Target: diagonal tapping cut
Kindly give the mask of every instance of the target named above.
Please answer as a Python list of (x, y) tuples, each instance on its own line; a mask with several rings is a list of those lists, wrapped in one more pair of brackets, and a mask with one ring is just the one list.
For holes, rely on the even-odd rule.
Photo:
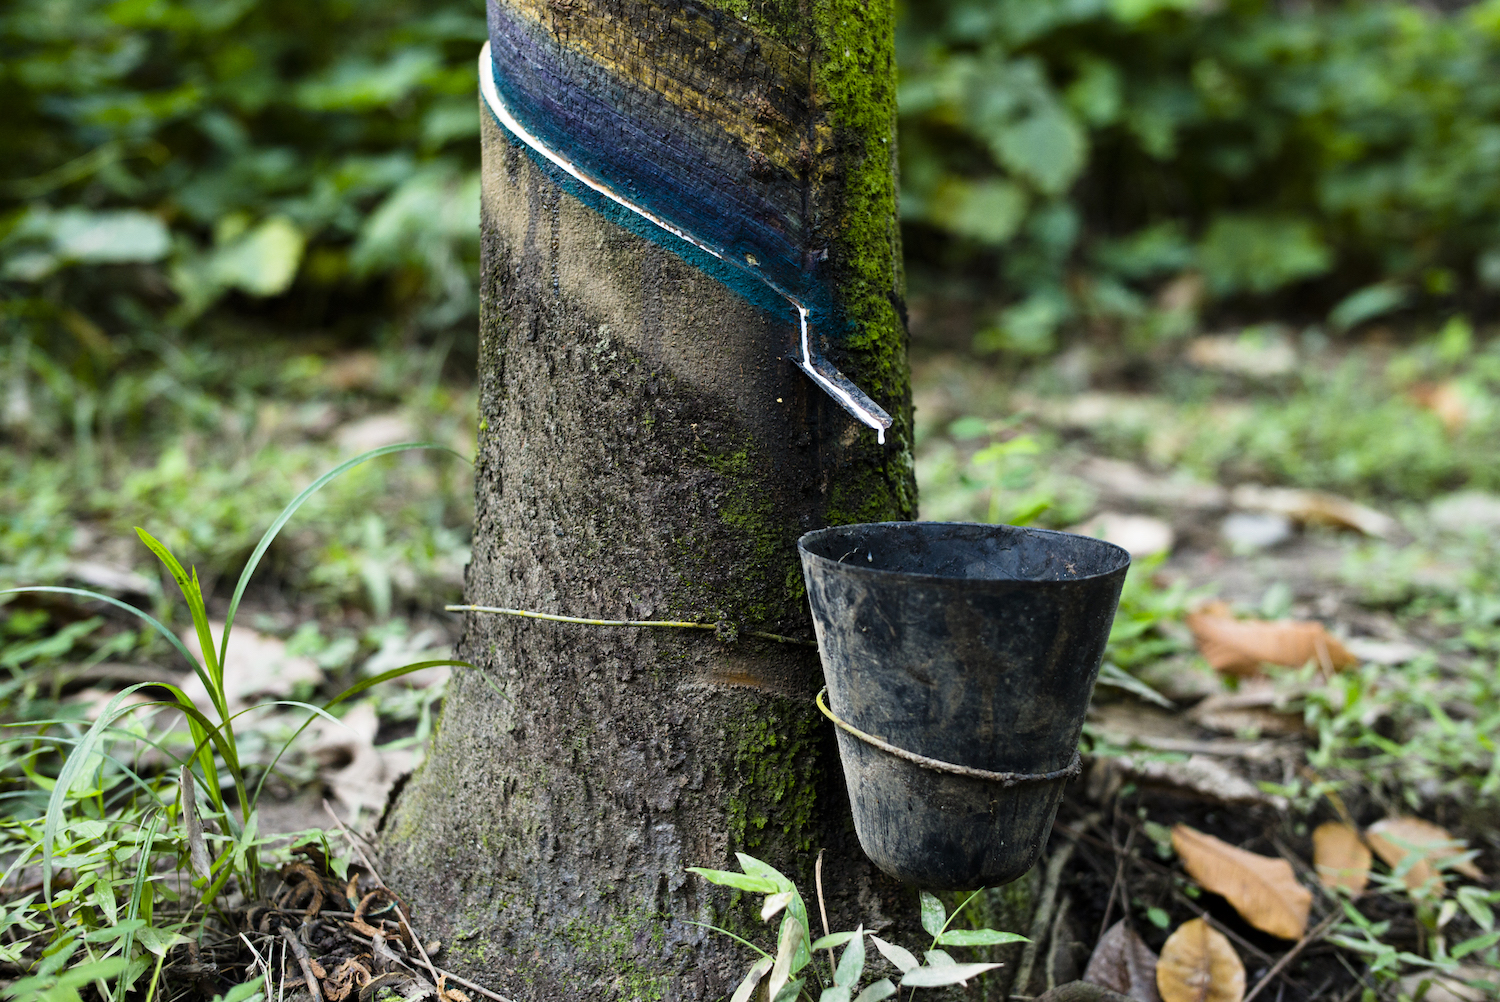
[(876, 432), (878, 442), (884, 445), (885, 431), (893, 425), (890, 415), (812, 347), (810, 311), (802, 301), (754, 267), (697, 238), (690, 233), (620, 194), (605, 182), (585, 172), (570, 160), (548, 146), (519, 122), (500, 96), (496, 83), (490, 43), (486, 42), (479, 55), (479, 73), (480, 89), (486, 104), (500, 125), (543, 158), (591, 190), (645, 219), (657, 227), (763, 284), (794, 309), (799, 323), (798, 351), (789, 359), (853, 417)]

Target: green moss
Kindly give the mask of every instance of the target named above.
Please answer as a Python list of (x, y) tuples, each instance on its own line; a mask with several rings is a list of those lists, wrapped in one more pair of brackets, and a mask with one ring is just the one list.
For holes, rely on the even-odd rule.
[(815, 101), (829, 135), (824, 156), (837, 156), (831, 260), (847, 331), (844, 371), (892, 412), (891, 448), (883, 450), (872, 441), (862, 444), (881, 473), (862, 482), (842, 479), (829, 519), (830, 523), (916, 517), (916, 489), (911, 453), (911, 413), (906, 329), (899, 307), (903, 286), (895, 168), (896, 83), (894, 67), (894, 12), (891, 0), (821, 0), (813, 7), (817, 50), (814, 60)]
[(492, 942), (478, 926), (468, 931), (456, 933), (450, 942), (445, 945), (445, 955), (449, 963), (459, 968), (479, 969), (485, 965)]
[(755, 702), (727, 723), (736, 742), (726, 785), (731, 790), (728, 800), (729, 831), (733, 847), (757, 856), (771, 846), (784, 856), (811, 849), (819, 764), (820, 718), (787, 700), (770, 698)]
[(715, 587), (715, 601), (721, 603), (722, 614), (743, 625), (762, 625), (802, 617), (804, 600), (795, 548), (796, 527), (780, 516), (763, 486), (769, 479), (746, 446), (732, 452), (706, 455), (705, 462), (721, 479), (722, 491), (717, 498), (717, 517), (743, 541), (744, 548), (734, 562), (735, 573)]
[(805, 19), (801, 0), (710, 0), (707, 5), (733, 15), (755, 29), (784, 42), (795, 43), (801, 41), (805, 33)]
[[(661, 964), (651, 956), (659, 954), (666, 941), (664, 924), (669, 917), (641, 907), (619, 915), (608, 921), (600, 922), (596, 917), (582, 916), (566, 923), (560, 930), (562, 940), (572, 950), (574, 964), (585, 969), (613, 971), (611, 987), (617, 997), (635, 1002), (661, 1002), (666, 996)], [(639, 933), (644, 926), (650, 946), (645, 949), (638, 948)]]

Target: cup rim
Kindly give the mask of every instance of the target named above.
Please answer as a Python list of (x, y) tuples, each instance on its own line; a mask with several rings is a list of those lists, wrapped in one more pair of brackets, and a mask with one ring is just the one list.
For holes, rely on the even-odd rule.
[[(1066, 587), (1100, 581), (1126, 573), (1131, 565), (1131, 555), (1122, 547), (1099, 538), (1035, 527), (981, 522), (914, 520), (840, 524), (809, 531), (798, 538), (797, 549), (804, 560), (811, 559), (826, 567), (865, 578), (892, 577), (917, 583), (974, 587), (995, 586)], [(1038, 536), (1053, 536), (1082, 541), (1102, 548), (1105, 554), (1113, 554), (1119, 563), (1104, 570), (1062, 579), (1050, 579), (1019, 577), (968, 577), (867, 567), (852, 563), (845, 563), (812, 551), (807, 544), (816, 538), (852, 530), (889, 529), (897, 532), (935, 527), (972, 528), (984, 530), (1000, 530)]]

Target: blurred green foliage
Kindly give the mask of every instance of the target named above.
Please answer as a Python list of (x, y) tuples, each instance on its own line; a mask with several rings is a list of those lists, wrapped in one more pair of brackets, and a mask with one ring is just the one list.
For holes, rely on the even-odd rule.
[[(76, 580), (80, 561), (131, 567), (142, 555), (106, 545), (142, 524), (198, 566), (210, 585), (242, 561), (290, 491), (374, 434), (377, 443), (427, 435), (471, 450), (473, 395), (442, 380), (446, 360), (458, 368), (471, 355), (478, 266), (478, 118), (475, 59), (485, 36), (483, 0), (300, 3), (283, 0), (14, 0), (0, 12), (0, 338), (0, 583), (9, 584)], [(324, 608), (355, 600), (380, 619), (414, 595), (454, 595), (467, 553), (468, 475), (424, 458), (364, 468), (322, 496), (307, 526), (279, 541), (269, 557), (277, 579)]]
[(268, 299), (299, 287), (293, 323), (332, 326), (349, 307), (367, 321), (371, 306), (395, 300), (418, 327), (443, 328), (473, 314), (478, 237), (476, 55), (485, 33), (481, 0), (298, 3), (291, 0), (17, 0), (0, 10), (0, 143), (7, 151), (0, 173), (0, 295), (13, 330), (59, 325), (113, 332), (162, 324), (180, 330), (229, 294)]
[(934, 263), (968, 262), (972, 274), (997, 283), (997, 308), (977, 337), (976, 347), (1025, 355), (1048, 353), (1064, 325), (1116, 331), (1138, 342), (1187, 333), (1204, 307), (1297, 308), (1342, 329), (1403, 307), (1466, 308), (1500, 287), (1500, 175), (1500, 3), (1488, 0), (1447, 13), (1413, 3), (1327, 2), (1287, 3), (1270, 0), (934, 0), (906, 5), (898, 39), (901, 67), (902, 209), (912, 248)]
[[(1287, 5), (1266, 0), (934, 0), (906, 5), (898, 39), (901, 70), (903, 212), (917, 269), (963, 262), (994, 302), (975, 343), (1024, 355), (1050, 352), (1061, 329), (1114, 330), (1146, 342), (1190, 331), (1202, 309), (1219, 304), (1312, 311), (1340, 330), (1404, 307), (1467, 308), (1500, 286), (1500, 88), (1500, 0), (1446, 13), (1413, 3), (1347, 0)], [(476, 304), (478, 122), (473, 61), (485, 33), (482, 0), (298, 3), (270, 0), (15, 0), (0, 11), (0, 139), (9, 153), (0, 169), (0, 299), (13, 328), (79, 326), (70, 308), (109, 334), (157, 322), (185, 329), (227, 296), (276, 301), (280, 320), (326, 328), (388, 314), (427, 331), (469, 322)]]

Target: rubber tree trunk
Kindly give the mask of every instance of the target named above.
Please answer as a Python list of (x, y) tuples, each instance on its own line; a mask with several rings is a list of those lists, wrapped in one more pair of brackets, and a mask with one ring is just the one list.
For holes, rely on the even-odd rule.
[(872, 870), (854, 840), (833, 738), (811, 701), (822, 683), (816, 650), (748, 637), (749, 630), (812, 638), (794, 540), (805, 531), (833, 523), (914, 518), (911, 418), (896, 209), (892, 8), (891, 0), (782, 1), (492, 0), (491, 18), (523, 23), (585, 82), (633, 103), (658, 136), (685, 135), (682, 158), (743, 175), (745, 185), (795, 183), (799, 239), (826, 279), (837, 327), (826, 348), (833, 362), (896, 418), (883, 446), (786, 359), (798, 336), (793, 314), (763, 310), (677, 254), (570, 195), (483, 107), (483, 262), (477, 510), (467, 601), (595, 618), (721, 621), (723, 632), (593, 627), (471, 615), (461, 651), (480, 671), (455, 674), (428, 762), (401, 793), (383, 828), (389, 878), (442, 941), (446, 961), (515, 999), (714, 999), (726, 996), (749, 962), (744, 947), (690, 922), (712, 922), (767, 940), (752, 903), (684, 872), (691, 864), (733, 869), (736, 849), (777, 864), (807, 889), (821, 848), (834, 926), (899, 920), (910, 931), (915, 895)]

